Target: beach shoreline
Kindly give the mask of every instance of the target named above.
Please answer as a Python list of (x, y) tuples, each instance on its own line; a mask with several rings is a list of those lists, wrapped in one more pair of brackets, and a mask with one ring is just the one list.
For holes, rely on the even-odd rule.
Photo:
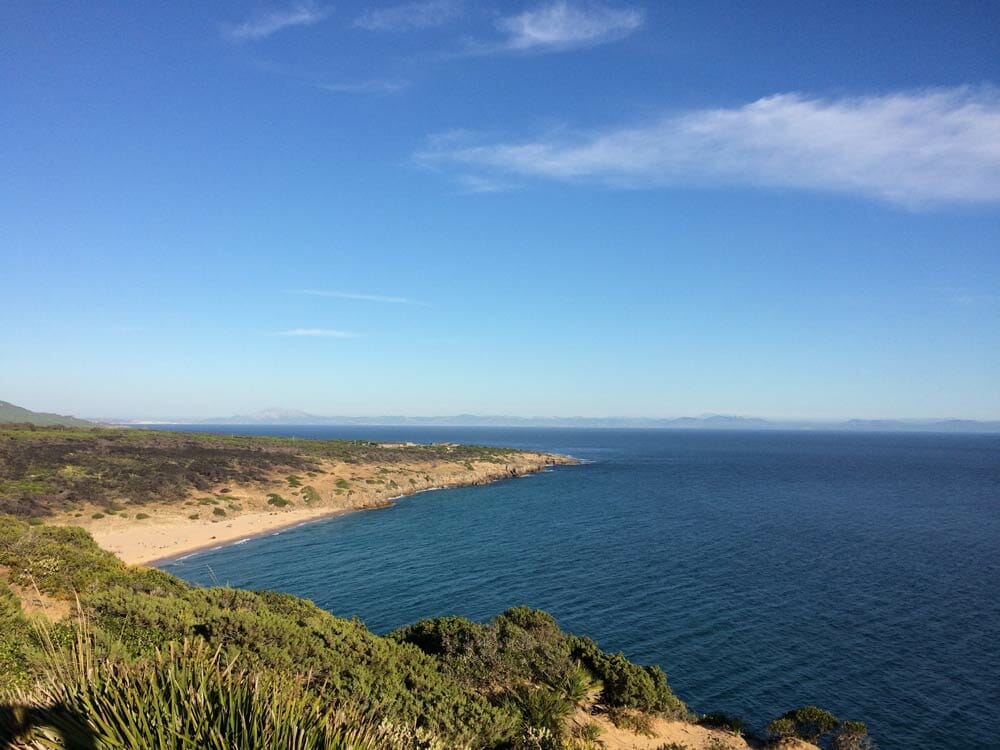
[[(544, 472), (554, 466), (579, 463), (571, 457), (544, 453), (514, 452), (501, 463), (482, 461), (441, 461), (385, 466), (324, 462), (322, 473), (307, 480), (320, 500), (302, 501), (301, 488), (290, 488), (284, 478), (274, 476), (270, 482), (214, 488), (214, 492), (195, 491), (185, 503), (144, 505), (139, 512), (93, 518), (94, 514), (53, 519), (58, 524), (83, 526), (101, 547), (113, 553), (127, 564), (154, 567), (191, 555), (281, 532), (300, 525), (336, 517), (350, 512), (391, 507), (397, 500), (428, 491), (482, 485)], [(269, 504), (278, 493), (291, 497), (284, 508)], [(341, 489), (348, 474), (352, 480), (352, 490)]]

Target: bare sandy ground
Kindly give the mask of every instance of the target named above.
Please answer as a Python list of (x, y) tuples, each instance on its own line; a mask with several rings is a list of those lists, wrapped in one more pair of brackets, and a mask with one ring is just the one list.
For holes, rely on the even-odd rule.
[[(589, 713), (580, 708), (569, 720), (568, 727), (571, 733), (578, 727), (595, 723), (602, 729), (598, 739), (606, 750), (657, 750), (665, 745), (673, 743), (688, 750), (751, 750), (757, 746), (749, 744), (745, 739), (722, 730), (709, 728), (681, 721), (656, 718), (652, 720), (652, 735), (639, 734), (615, 726), (605, 715)], [(820, 750), (814, 745), (798, 740), (788, 740), (780, 746), (782, 750)]]
[(58, 517), (51, 522), (84, 526), (101, 546), (131, 564), (144, 564), (212, 548), (349, 511), (385, 507), (397, 498), (432, 489), (482, 484), (541, 471), (552, 465), (574, 463), (573, 459), (555, 455), (535, 453), (511, 453), (503, 463), (416, 459), (410, 462), (381, 465), (325, 461), (319, 471), (301, 475), (274, 475), (269, 482), (253, 485), (229, 485), (192, 493), (186, 502), (125, 507), (121, 512), (100, 516), (102, 509), (95, 506)]

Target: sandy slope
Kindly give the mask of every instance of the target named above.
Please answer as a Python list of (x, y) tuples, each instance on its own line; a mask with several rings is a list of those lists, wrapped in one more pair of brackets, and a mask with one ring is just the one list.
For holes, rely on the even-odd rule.
[[(615, 726), (605, 715), (589, 713), (580, 708), (569, 720), (568, 728), (572, 734), (574, 728), (596, 723), (601, 729), (599, 739), (605, 750), (657, 750), (665, 745), (673, 743), (689, 750), (750, 750), (758, 746), (750, 744), (744, 739), (727, 732), (681, 721), (656, 718), (652, 721), (652, 735), (642, 735)], [(780, 745), (780, 750), (819, 750), (815, 745), (792, 739)]]

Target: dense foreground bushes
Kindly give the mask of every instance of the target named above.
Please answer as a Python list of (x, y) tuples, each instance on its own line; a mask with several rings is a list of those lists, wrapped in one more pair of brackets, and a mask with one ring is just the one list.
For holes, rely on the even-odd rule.
[(525, 683), (547, 686), (572, 702), (579, 702), (593, 691), (595, 699), (607, 707), (629, 707), (679, 718), (688, 718), (687, 708), (670, 690), (665, 673), (659, 667), (642, 667), (629, 662), (622, 653), (606, 654), (591, 639), (564, 634), (549, 613), (518, 606), (507, 611), (486, 625), (455, 617), (422, 621), (390, 634), (397, 641), (416, 645), (424, 652), (440, 658), (449, 672), (463, 683), (480, 692), (495, 693)]

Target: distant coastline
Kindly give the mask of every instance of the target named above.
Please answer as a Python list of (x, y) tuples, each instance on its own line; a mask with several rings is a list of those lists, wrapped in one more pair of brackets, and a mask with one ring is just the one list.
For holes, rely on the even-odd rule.
[(269, 409), (257, 413), (224, 417), (183, 417), (137, 418), (111, 417), (93, 418), (95, 422), (119, 426), (152, 427), (167, 425), (244, 426), (346, 426), (489, 427), (584, 428), (703, 430), (872, 432), (980, 433), (988, 434), (1000, 433), (1000, 421), (986, 421), (963, 419), (853, 419), (841, 421), (801, 420), (773, 420), (756, 417), (721, 415), (669, 418), (619, 417), (529, 417), (463, 414), (447, 416), (322, 416), (294, 410)]

